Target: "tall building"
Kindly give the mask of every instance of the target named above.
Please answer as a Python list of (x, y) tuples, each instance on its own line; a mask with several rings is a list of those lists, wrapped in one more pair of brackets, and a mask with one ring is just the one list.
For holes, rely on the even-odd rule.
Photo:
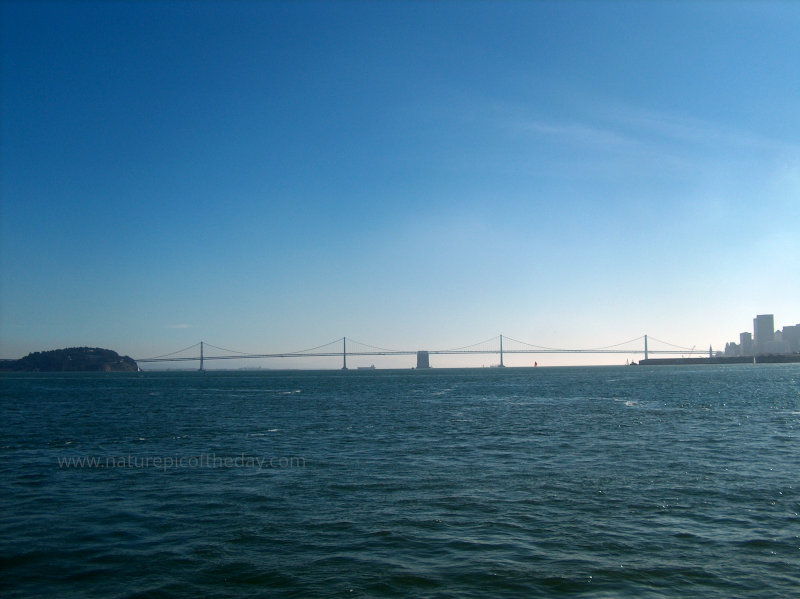
[(744, 356), (748, 356), (753, 355), (753, 338), (751, 332), (741, 332), (740, 335), (740, 355)]
[(757, 315), (754, 321), (754, 340), (757, 345), (766, 344), (774, 340), (774, 316), (771, 314), (766, 314), (764, 315)]
[(787, 343), (789, 351), (794, 352), (800, 351), (800, 324), (792, 326), (785, 326), (783, 329), (783, 340)]

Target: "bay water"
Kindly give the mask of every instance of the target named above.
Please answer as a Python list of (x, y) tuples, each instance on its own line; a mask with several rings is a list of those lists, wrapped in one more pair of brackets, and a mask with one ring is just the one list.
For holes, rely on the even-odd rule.
[(800, 364), (766, 365), (427, 370), (87, 373), (26, 373), (0, 375), (0, 595), (7, 597), (783, 597), (800, 596)]

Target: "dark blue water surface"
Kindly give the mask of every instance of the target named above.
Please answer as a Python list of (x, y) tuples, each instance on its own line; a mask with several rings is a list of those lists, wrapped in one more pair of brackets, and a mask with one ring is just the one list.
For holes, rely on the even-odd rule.
[(253, 372), (90, 374), (5, 374), (0, 379), (0, 594), (6, 597), (532, 597), (790, 597), (800, 593), (800, 365), (629, 367), (327, 372)]

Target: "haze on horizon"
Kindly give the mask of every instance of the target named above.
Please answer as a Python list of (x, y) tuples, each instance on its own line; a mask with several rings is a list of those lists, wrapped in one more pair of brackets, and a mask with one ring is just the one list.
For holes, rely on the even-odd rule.
[[(202, 341), (253, 353), (301, 350), (344, 337), (399, 350), (462, 347), (500, 334), (543, 346), (588, 348), (611, 345), (646, 334), (687, 347), (719, 349), (751, 326), (755, 314), (774, 313), (776, 329), (800, 321), (800, 4), (793, 2), (5, 2), (1, 3), (0, 356), (13, 359), (34, 351), (74, 346), (102, 346), (138, 358), (163, 354)], [(625, 356), (553, 356), (519, 363), (624, 363)], [(442, 356), (432, 360), (435, 367), (462, 363)], [(414, 365), (365, 359), (356, 365)], [(478, 357), (471, 365), (490, 365), (495, 359)]]

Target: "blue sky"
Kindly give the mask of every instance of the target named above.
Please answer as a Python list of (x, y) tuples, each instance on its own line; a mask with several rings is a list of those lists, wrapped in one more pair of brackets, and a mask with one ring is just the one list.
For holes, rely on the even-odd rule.
[[(30, 351), (77, 345), (103, 346), (138, 358), (165, 353), (202, 340), (243, 351), (270, 352), (307, 348), (344, 336), (383, 347), (414, 350), (457, 347), (501, 334), (549, 347), (598, 347), (647, 334), (679, 345), (722, 348), (761, 313), (774, 313), (777, 326), (800, 323), (800, 4), (760, 2), (186, 2), (6, 2), (2, 3), (2, 237), (0, 241), (0, 356), (16, 358)], [(622, 356), (548, 356), (539, 363), (620, 363)]]

